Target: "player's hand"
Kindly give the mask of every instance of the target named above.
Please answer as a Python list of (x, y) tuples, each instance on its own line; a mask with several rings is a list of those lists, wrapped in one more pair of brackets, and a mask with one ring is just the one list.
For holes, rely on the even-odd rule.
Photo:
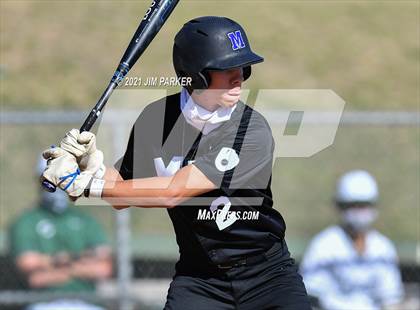
[(57, 147), (58, 148), (51, 148), (43, 152), (43, 157), (48, 160), (46, 169), (43, 174), (43, 177), (58, 187), (67, 192), (68, 195), (74, 200), (81, 196), (93, 178), (93, 174), (87, 171), (81, 172), (75, 157), (71, 154), (61, 148)]
[(72, 129), (67, 133), (60, 143), (60, 147), (76, 157), (78, 163), (81, 171), (90, 173), (94, 175), (94, 177), (100, 179), (104, 176), (106, 169), (103, 163), (104, 156), (102, 152), (96, 148), (96, 136), (92, 133), (87, 131), (80, 133), (78, 129)]

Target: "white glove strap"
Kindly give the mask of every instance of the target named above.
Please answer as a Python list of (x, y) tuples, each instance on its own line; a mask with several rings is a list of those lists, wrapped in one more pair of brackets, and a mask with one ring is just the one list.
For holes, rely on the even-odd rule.
[(101, 198), (103, 189), (104, 188), (105, 180), (93, 178), (91, 183), (90, 186), (88, 196), (90, 198)]
[(94, 176), (94, 178), (98, 179), (102, 179), (104, 177), (106, 170), (106, 168), (104, 164), (102, 163), (100, 167), (97, 171)]

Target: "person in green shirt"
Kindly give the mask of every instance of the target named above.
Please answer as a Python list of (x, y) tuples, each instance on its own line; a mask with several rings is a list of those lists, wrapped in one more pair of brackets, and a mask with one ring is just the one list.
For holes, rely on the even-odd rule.
[(40, 194), (41, 199), (36, 207), (26, 210), (9, 226), (9, 247), (11, 256), (15, 262), (17, 269), (25, 275), (30, 289), (52, 292), (67, 292), (71, 293), (84, 292), (93, 292), (95, 288), (95, 282), (112, 276), (112, 258), (111, 249), (107, 243), (106, 236), (100, 224), (93, 218), (76, 207), (70, 207), (70, 203), (65, 193), (59, 190), (52, 194), (43, 190)]

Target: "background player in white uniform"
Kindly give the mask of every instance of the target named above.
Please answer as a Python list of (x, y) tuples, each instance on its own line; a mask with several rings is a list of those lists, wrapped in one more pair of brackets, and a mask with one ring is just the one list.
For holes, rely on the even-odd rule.
[(360, 309), (382, 309), (401, 302), (403, 295), (403, 288), (400, 275), (396, 250), (390, 240), (382, 234), (371, 227), (379, 212), (375, 206), (378, 199), (378, 188), (375, 180), (367, 171), (355, 170), (344, 174), (338, 181), (336, 190), (335, 201), (340, 213), (341, 223), (327, 228), (313, 238), (305, 254), (300, 268), (308, 294), (317, 297), (322, 308), (334, 310), (347, 309), (351, 310)]

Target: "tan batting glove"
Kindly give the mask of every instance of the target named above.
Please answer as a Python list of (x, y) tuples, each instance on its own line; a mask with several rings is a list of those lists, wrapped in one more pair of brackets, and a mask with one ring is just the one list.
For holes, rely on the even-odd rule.
[(92, 133), (87, 131), (80, 133), (79, 129), (72, 129), (67, 133), (60, 143), (60, 147), (75, 156), (82, 172), (88, 172), (94, 175), (95, 178), (102, 179), (105, 173), (106, 169), (103, 163), (104, 157), (102, 151), (96, 149), (96, 136)]
[(72, 129), (66, 133), (64, 137), (59, 144), (60, 148), (61, 148), (66, 151), (75, 156), (78, 161), (79, 161), (82, 156), (88, 153), (93, 144), (94, 150), (92, 151), (96, 150), (96, 143), (95, 139), (90, 139), (90, 145), (77, 143), (80, 135), (80, 133), (78, 129)]
[(85, 189), (86, 189), (93, 178), (93, 175), (89, 172), (80, 172), (78, 164), (75, 157), (73, 155), (59, 147), (51, 148), (43, 152), (43, 157), (48, 160), (46, 169), (43, 173), (42, 177), (63, 190), (74, 200), (83, 195)]

